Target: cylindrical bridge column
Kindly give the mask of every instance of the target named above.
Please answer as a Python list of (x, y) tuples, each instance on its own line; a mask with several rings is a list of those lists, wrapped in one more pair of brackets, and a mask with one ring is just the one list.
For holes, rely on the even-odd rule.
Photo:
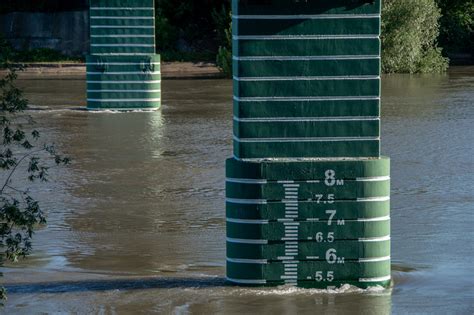
[(338, 287), (347, 284), (363, 287), (376, 285), (387, 286), (391, 282), (390, 259), (390, 167), (388, 158), (380, 156), (380, 1), (353, 1), (233, 0), (234, 139), (234, 156), (226, 162), (227, 277), (230, 282), (245, 285), (278, 285), (283, 284), (320, 288)]
[(159, 108), (161, 103), (161, 85), (160, 56), (155, 53), (155, 19), (154, 0), (90, 0), (90, 31), (91, 55), (86, 57), (87, 77), (87, 108), (93, 110), (107, 109), (116, 110), (155, 109)]

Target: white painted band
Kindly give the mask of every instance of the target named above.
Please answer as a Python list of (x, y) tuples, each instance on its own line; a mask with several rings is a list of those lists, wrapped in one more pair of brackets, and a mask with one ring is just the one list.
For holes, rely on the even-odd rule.
[(269, 220), (259, 220), (241, 219), (228, 218), (227, 217), (226, 222), (234, 223), (247, 224), (255, 224), (259, 225), (268, 224), (269, 222)]
[(385, 196), (383, 197), (376, 197), (358, 198), (357, 197), (356, 202), (377, 202), (388, 201), (390, 200), (390, 196)]
[(383, 217), (367, 218), (360, 218), (356, 220), (359, 222), (373, 222), (388, 221), (390, 220), (390, 216), (385, 216)]
[(247, 123), (260, 122), (258, 123), (285, 122), (317, 122), (334, 121), (338, 122), (339, 121), (380, 121), (380, 116), (338, 116), (316, 117), (285, 117), (251, 118), (241, 118), (234, 116), (233, 120), (237, 122)]
[(126, 35), (120, 34), (117, 34), (113, 35), (90, 35), (91, 38), (153, 38), (156, 36), (152, 35), (146, 35), (130, 34)]
[(282, 142), (286, 143), (291, 142), (333, 142), (356, 141), (379, 141), (381, 137), (316, 137), (294, 138), (239, 138), (234, 135), (233, 139), (238, 142), (245, 143), (249, 143)]
[(237, 279), (226, 277), (226, 280), (230, 282), (242, 284), (266, 284), (267, 282), (266, 280), (262, 280), (244, 279)]
[(226, 178), (226, 182), (234, 183), (253, 184), (266, 184), (267, 182), (267, 180), (263, 179), (252, 179), (234, 178)]
[(153, 44), (127, 44), (121, 43), (119, 44), (91, 44), (91, 47), (155, 47), (155, 45)]
[(310, 61), (319, 60), (317, 61), (326, 60), (378, 60), (382, 58), (377, 55), (332, 55), (330, 56), (233, 56), (233, 60), (240, 61)]
[(235, 76), (232, 78), (236, 81), (247, 82), (270, 81), (337, 81), (360, 80), (380, 80), (380, 76), (357, 76), (300, 76), (289, 77), (291, 76), (285, 77), (239, 77)]
[(358, 242), (381, 242), (390, 241), (391, 238), (390, 235), (388, 235), (383, 237), (365, 238), (360, 238), (359, 237)]
[(228, 238), (227, 236), (226, 241), (231, 243), (246, 244), (251, 244), (264, 245), (268, 244), (268, 240), (250, 239), (244, 239)]
[(367, 19), (378, 18), (382, 17), (378, 14), (322, 14), (314, 15), (296, 14), (294, 15), (231, 15), (235, 19), (261, 19), (265, 20), (272, 19)]
[(228, 262), (237, 263), (254, 264), (268, 264), (268, 260), (264, 259), (243, 259), (231, 258), (227, 257), (226, 259)]
[[(265, 199), (248, 199), (230, 198), (226, 198), (226, 202), (240, 204), (268, 204), (268, 201)], [(375, 197), (363, 198), (359, 198), (355, 200), (345, 200), (343, 201), (356, 202), (370, 202), (389, 201), (390, 199), (389, 195), (384, 197)], [(293, 199), (292, 202), (294, 202)], [(337, 199), (336, 202), (338, 202)]]
[[(240, 183), (247, 184), (282, 184), (278, 181), (274, 181), (263, 179), (258, 179), (236, 178), (226, 178), (226, 182)], [(286, 192), (291, 193), (298, 190), (298, 186), (299, 188), (301, 184), (309, 183), (307, 184), (317, 184), (322, 182), (319, 180), (302, 180), (297, 182), (301, 183), (299, 184), (287, 185), (283, 185)], [(390, 180), (390, 176), (380, 176), (376, 177), (360, 177), (355, 179), (355, 181), (362, 182), (377, 182)], [(345, 181), (354, 181), (354, 179), (345, 179)]]
[(99, 62), (93, 63), (86, 63), (86, 65), (104, 66), (115, 65), (121, 66), (126, 65), (140, 65), (138, 66), (151, 64), (154, 65), (159, 65), (162, 63), (158, 62), (152, 62), (150, 63), (146, 61), (140, 62), (110, 62), (106, 61), (108, 62), (98, 63)]
[(123, 72), (110, 72), (104, 71), (106, 72), (88, 72), (85, 74), (96, 75), (133, 75), (137, 74), (142, 75), (158, 75), (162, 73), (160, 71), (156, 72), (147, 72), (141, 71)]
[(87, 81), (87, 83), (108, 83), (127, 84), (148, 84), (157, 83), (161, 83), (161, 80), (154, 80), (136, 81), (106, 81), (100, 80), (102, 81)]
[(356, 181), (363, 182), (373, 182), (386, 181), (390, 180), (390, 176), (380, 176), (376, 177), (370, 177), (360, 178), (356, 178)]
[[(226, 241), (231, 243), (248, 244), (262, 245), (266, 245), (268, 244), (268, 240), (260, 239), (242, 239), (230, 238), (226, 238)], [(389, 236), (370, 238), (360, 238), (357, 240), (346, 240), (344, 241), (355, 242), (363, 242), (361, 243), (370, 242), (381, 242), (390, 241), (390, 235), (387, 235)], [(296, 244), (299, 242), (292, 242), (285, 242), (287, 243), (292, 243)]]
[(94, 112), (105, 112), (103, 113), (114, 112), (132, 111), (135, 112), (152, 112), (157, 111), (160, 109), (158, 107), (140, 108), (130, 108), (124, 107), (122, 108), (85, 108), (89, 111)]
[(339, 96), (317, 97), (259, 97), (242, 97), (234, 96), (235, 101), (245, 102), (260, 101), (363, 101), (376, 100), (380, 100), (380, 96)]
[(135, 52), (131, 53), (94, 53), (95, 56), (150, 56), (150, 53), (138, 53)]
[(230, 198), (226, 198), (226, 202), (232, 203), (243, 204), (267, 204), (267, 200), (261, 199), (248, 199)]
[(131, 26), (119, 25), (115, 26), (109, 25), (91, 25), (90, 27), (93, 29), (102, 29), (100, 28), (107, 29), (155, 29), (155, 26)]
[(160, 89), (150, 90), (110, 90), (104, 89), (102, 90), (87, 90), (87, 92), (95, 93), (96, 92), (100, 92), (121, 93), (148, 93), (161, 92), (161, 90)]
[(347, 40), (354, 39), (358, 40), (363, 39), (379, 39), (379, 34), (358, 34), (356, 35), (239, 35), (233, 35), (232, 39), (235, 40)]
[[(235, 223), (248, 224), (265, 225), (271, 222), (268, 220), (249, 219), (245, 219), (227, 218), (226, 221), (228, 222)], [(384, 217), (367, 218), (349, 219), (345, 219), (345, 222), (374, 222), (389, 221), (391, 216), (382, 216)], [(299, 223), (290, 221), (283, 223), (285, 226), (285, 230), (288, 230), (288, 232), (295, 232), (298, 228)], [(307, 219), (301, 222), (320, 222), (324, 223), (328, 221), (321, 221), (313, 219)], [(293, 236), (288, 234), (285, 236)]]
[(154, 10), (154, 7), (90, 7), (91, 10)]
[(359, 282), (378, 282), (387, 281), (391, 280), (391, 275), (389, 275), (384, 277), (368, 278), (361, 278), (360, 277)]
[(389, 260), (392, 258), (389, 256), (384, 256), (384, 257), (366, 258), (359, 258), (358, 262), (364, 263), (367, 262), (380, 262)]
[(103, 20), (101, 19), (114, 20), (154, 20), (154, 17), (142, 16), (92, 16), (89, 18), (94, 19), (98, 19)]
[(88, 102), (158, 102), (162, 100), (159, 98), (154, 98), (152, 99), (87, 99)]

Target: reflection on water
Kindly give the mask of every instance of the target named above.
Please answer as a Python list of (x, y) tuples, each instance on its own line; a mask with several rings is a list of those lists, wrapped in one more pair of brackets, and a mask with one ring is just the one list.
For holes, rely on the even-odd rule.
[(76, 78), (65, 80), (24, 80), (20, 82), (37, 110), (31, 111), (45, 137), (62, 148), (75, 159), (71, 168), (56, 170), (56, 181), (32, 190), (48, 211), (48, 226), (36, 235), (35, 254), (28, 260), (5, 270), (11, 293), (7, 313), (64, 312), (93, 313), (218, 313), (225, 314), (272, 313), (284, 314), (321, 312), (342, 314), (439, 313), (469, 313), (473, 312), (473, 252), (474, 168), (474, 135), (472, 129), (474, 121), (474, 77), (472, 68), (458, 68), (448, 75), (427, 77), (398, 75), (388, 76), (383, 79), (383, 152), (392, 158), (392, 249), (394, 284), (392, 289), (361, 291), (349, 287), (332, 293), (283, 287), (258, 289), (230, 287), (225, 284), (224, 160), (231, 155), (231, 82), (223, 80), (188, 80), (164, 82), (164, 107), (158, 112), (98, 113), (70, 109), (84, 106), (84, 82)]

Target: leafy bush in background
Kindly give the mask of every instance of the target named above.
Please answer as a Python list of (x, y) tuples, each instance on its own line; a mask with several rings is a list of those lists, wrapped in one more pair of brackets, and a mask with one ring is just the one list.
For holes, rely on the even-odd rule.
[[(447, 62), (441, 55), (441, 50), (437, 46), (437, 39), (444, 52), (451, 54), (464, 53), (474, 54), (474, 0), (383, 0), (383, 72), (441, 72), (445, 70)], [(207, 61), (217, 60), (219, 66), (226, 74), (231, 68), (231, 42), (227, 33), (230, 32), (229, 21), (232, 0), (204, 0), (200, 1), (186, 0), (155, 0), (156, 8), (156, 35), (158, 52), (162, 54), (164, 60)], [(73, 0), (69, 1), (59, 0), (0, 0), (0, 13), (18, 11), (53, 12), (64, 10), (74, 10), (87, 8), (88, 0)], [(47, 54), (43, 53), (46, 59)]]
[(439, 20), (441, 16), (440, 10), (437, 6), (435, 0), (384, 0), (382, 16), (382, 71), (385, 73), (435, 73), (444, 72), (448, 66), (448, 60), (442, 56), (442, 52), (441, 48), (437, 47), (437, 40), (439, 33)]
[(448, 53), (469, 53), (474, 54), (474, 0), (437, 0), (442, 12), (442, 16), (440, 21), (441, 25), (440, 34), (440, 43)]
[(220, 39), (219, 30), (216, 26), (213, 14), (216, 10), (223, 10), (221, 13), (227, 17), (230, 7), (230, 0), (211, 0), (197, 1), (185, 0), (181, 1), (169, 0), (155, 0), (157, 23), (157, 51), (163, 55), (163, 60), (171, 61), (165, 56), (176, 57), (171, 60), (191, 60), (195, 58), (201, 58), (206, 57), (205, 61), (214, 61), (219, 47), (223, 45)]
[(220, 44), (217, 55), (216, 60), (217, 67), (228, 77), (232, 76), (232, 13), (227, 11), (225, 6), (222, 6), (220, 11), (214, 10), (212, 15), (216, 25), (217, 29), (217, 39)]

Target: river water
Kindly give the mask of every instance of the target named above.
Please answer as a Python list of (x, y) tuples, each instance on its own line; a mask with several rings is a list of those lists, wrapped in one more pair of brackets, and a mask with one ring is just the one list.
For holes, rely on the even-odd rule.
[(9, 300), (2, 312), (9, 314), (65, 313), (122, 314), (158, 313), (171, 314), (292, 314), (296, 313), (363, 314), (473, 314), (474, 308), (474, 67), (451, 68), (447, 75), (431, 76), (394, 75), (383, 77), (383, 154), (392, 157), (392, 256), (394, 285), (389, 289), (362, 290), (346, 288), (331, 292), (290, 288), (243, 288), (226, 286), (225, 278), (224, 160), (231, 155), (231, 102), (232, 88), (229, 80), (168, 80), (163, 83), (163, 109), (157, 112), (117, 113), (95, 113), (76, 109), (85, 106), (85, 84), (83, 77), (32, 77), (18, 81), (37, 110), (30, 111), (46, 141), (54, 143), (73, 158), (72, 166), (52, 170), (54, 181), (30, 188), (47, 212), (48, 224), (35, 235), (34, 254), (27, 260), (3, 269), (5, 276), (2, 280), (9, 290)]

